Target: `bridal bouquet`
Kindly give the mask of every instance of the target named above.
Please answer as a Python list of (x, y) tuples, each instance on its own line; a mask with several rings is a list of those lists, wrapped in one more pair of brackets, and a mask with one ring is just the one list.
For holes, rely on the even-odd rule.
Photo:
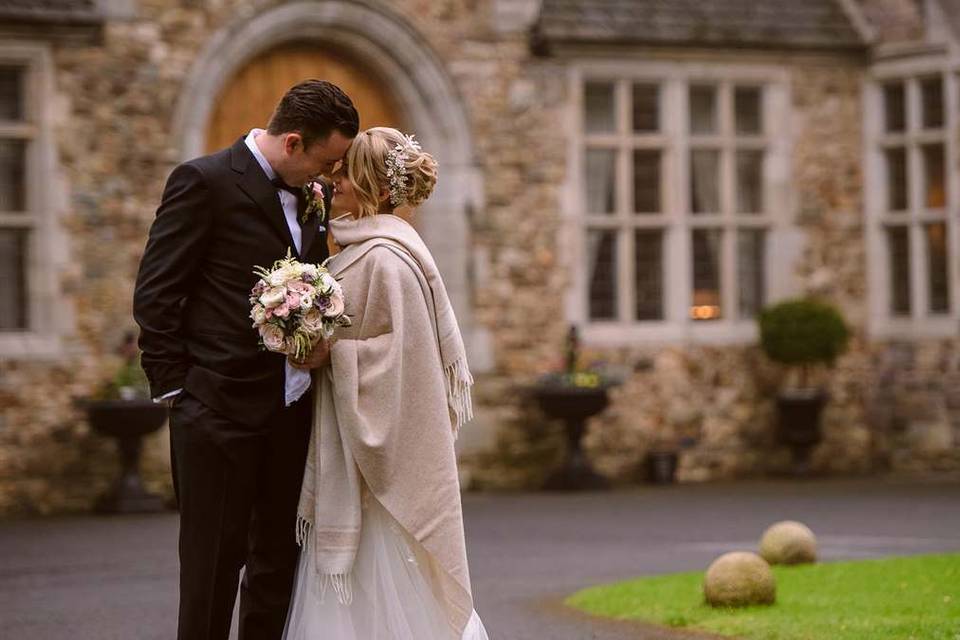
[(260, 278), (251, 291), (250, 297), (252, 326), (259, 331), (261, 344), (267, 350), (284, 354), (299, 360), (307, 355), (318, 338), (330, 338), (337, 327), (350, 326), (350, 319), (344, 312), (344, 300), (342, 288), (324, 266), (299, 262), (288, 254), (286, 258), (276, 261), (270, 270), (257, 266), (254, 272)]

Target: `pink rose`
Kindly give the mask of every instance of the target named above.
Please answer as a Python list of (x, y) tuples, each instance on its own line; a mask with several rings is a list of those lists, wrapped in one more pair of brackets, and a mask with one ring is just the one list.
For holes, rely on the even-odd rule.
[(314, 308), (305, 313), (302, 319), (302, 324), (303, 328), (312, 333), (319, 333), (323, 326), (323, 316), (320, 311)]
[(328, 302), (323, 311), (324, 316), (331, 318), (338, 317), (344, 313), (344, 301), (342, 293), (339, 291), (334, 291), (327, 299)]
[(324, 196), (323, 187), (321, 183), (318, 181), (312, 183), (311, 187), (313, 192), (313, 197), (322, 201)]
[(289, 309), (293, 310), (298, 309), (301, 305), (301, 298), (299, 294), (293, 293), (288, 293), (286, 297), (285, 304)]
[(287, 284), (287, 290), (298, 294), (302, 296), (314, 293), (314, 287), (306, 282), (300, 281), (294, 281)]
[(286, 303), (284, 303), (272, 309), (272, 314), (277, 317), (286, 318), (289, 314), (290, 310)]
[(257, 327), (261, 325), (266, 321), (267, 317), (267, 311), (261, 304), (257, 304), (252, 308), (250, 316), (254, 323), (253, 327)]
[(268, 350), (276, 352), (283, 352), (283, 348), (285, 343), (283, 330), (279, 326), (272, 324), (266, 324), (260, 327), (260, 334), (264, 345)]

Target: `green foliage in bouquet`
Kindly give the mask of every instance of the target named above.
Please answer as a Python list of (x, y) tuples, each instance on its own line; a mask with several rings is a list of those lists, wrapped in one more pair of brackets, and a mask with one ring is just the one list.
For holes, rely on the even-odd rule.
[(801, 367), (802, 385), (806, 385), (809, 366), (817, 364), (831, 365), (846, 350), (850, 336), (850, 331), (838, 309), (830, 304), (812, 299), (796, 299), (782, 302), (765, 308), (758, 316), (761, 348), (773, 361)]

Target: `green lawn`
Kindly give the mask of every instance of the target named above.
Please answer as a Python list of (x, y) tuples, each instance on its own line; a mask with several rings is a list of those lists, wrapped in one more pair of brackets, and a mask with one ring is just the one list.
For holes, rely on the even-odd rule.
[(568, 605), (595, 615), (617, 618), (638, 619), (665, 626), (694, 628), (731, 636), (760, 640), (960, 640), (960, 553), (774, 568), (777, 587), (777, 603), (771, 606), (716, 610), (703, 603), (702, 572), (651, 577), (585, 589), (566, 599)]

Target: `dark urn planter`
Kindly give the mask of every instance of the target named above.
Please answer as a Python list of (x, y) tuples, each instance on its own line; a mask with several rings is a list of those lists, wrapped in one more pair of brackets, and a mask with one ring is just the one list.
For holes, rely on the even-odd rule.
[(87, 401), (83, 403), (91, 428), (98, 433), (116, 439), (121, 463), (121, 472), (111, 488), (97, 500), (95, 510), (102, 513), (136, 513), (157, 512), (165, 509), (162, 498), (147, 491), (143, 485), (140, 473), (140, 462), (143, 437), (158, 430), (166, 422), (167, 410), (165, 404), (145, 400), (109, 400)]
[(533, 394), (546, 416), (564, 421), (568, 445), (566, 458), (561, 468), (550, 476), (544, 484), (544, 489), (558, 491), (572, 491), (602, 489), (609, 487), (608, 481), (594, 471), (583, 451), (581, 440), (584, 433), (586, 420), (604, 410), (609, 402), (607, 389), (603, 387), (578, 387), (544, 383), (534, 387)]
[(674, 483), (676, 472), (678, 465), (678, 452), (674, 450), (665, 449), (667, 450), (653, 450), (648, 453), (647, 458), (647, 476), (649, 481), (655, 484), (665, 485)]
[(799, 389), (782, 392), (778, 397), (777, 402), (779, 421), (779, 438), (781, 443), (787, 445), (792, 451), (792, 472), (797, 475), (808, 474), (810, 467), (810, 454), (813, 448), (821, 439), (821, 416), (829, 397), (825, 391), (818, 389)]

